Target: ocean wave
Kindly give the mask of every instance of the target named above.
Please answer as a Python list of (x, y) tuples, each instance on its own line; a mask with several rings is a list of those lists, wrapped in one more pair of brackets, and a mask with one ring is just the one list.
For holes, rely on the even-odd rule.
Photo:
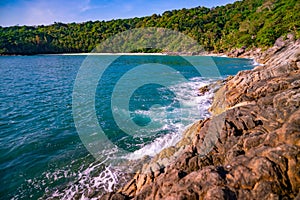
[[(167, 105), (164, 107), (156, 107), (152, 109), (146, 110), (139, 109), (134, 111), (136, 115), (150, 118), (153, 122), (161, 124), (151, 131), (155, 132), (167, 130), (167, 134), (163, 134), (156, 138), (151, 143), (141, 146), (141, 148), (133, 152), (128, 153), (122, 157), (123, 163), (118, 166), (118, 162), (115, 166), (111, 164), (107, 165), (107, 159), (100, 162), (94, 162), (84, 169), (80, 169), (73, 181), (68, 184), (63, 190), (57, 189), (47, 196), (47, 199), (57, 198), (62, 199), (93, 199), (93, 196), (99, 196), (105, 192), (109, 192), (125, 183), (132, 175), (132, 171), (128, 171), (128, 165), (126, 170), (126, 163), (131, 163), (131, 161), (139, 161), (143, 162), (141, 159), (146, 156), (153, 157), (166, 148), (173, 146), (181, 140), (184, 129), (198, 119), (202, 119), (208, 117), (209, 115), (208, 109), (211, 104), (211, 99), (214, 93), (210, 92), (203, 95), (199, 95), (198, 89), (215, 81), (211, 79), (193, 78), (188, 82), (177, 84), (168, 89), (172, 90), (177, 94), (176, 97), (182, 103), (180, 108), (175, 107), (169, 114), (169, 120), (166, 116), (166, 111), (169, 110), (172, 105)], [(60, 171), (58, 172), (50, 173), (46, 174), (48, 178), (57, 179), (68, 176), (69, 172)], [(111, 154), (111, 158), (115, 154), (114, 150), (104, 149), (105, 154)], [(180, 117), (180, 120), (179, 120), (174, 117)]]

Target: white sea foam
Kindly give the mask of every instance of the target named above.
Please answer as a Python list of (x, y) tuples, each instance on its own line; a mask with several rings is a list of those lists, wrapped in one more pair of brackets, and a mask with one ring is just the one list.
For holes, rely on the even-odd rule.
[(253, 57), (252, 60), (252, 65), (255, 66), (264, 66), (264, 64), (258, 63)]
[(163, 149), (167, 148), (176, 144), (181, 138), (182, 137), (178, 134), (174, 133), (170, 133), (170, 134), (163, 135), (162, 137), (156, 138), (153, 142), (134, 152), (126, 156), (127, 159), (131, 160), (135, 160), (143, 158), (146, 155), (150, 156), (154, 156), (160, 152)]
[(171, 130), (173, 131), (156, 139), (151, 143), (146, 145), (140, 149), (134, 152), (127, 155), (126, 158), (132, 160), (140, 159), (147, 155), (150, 156), (154, 156), (164, 149), (174, 145), (179, 142), (182, 137), (182, 133), (186, 128), (188, 126), (198, 119), (209, 117), (208, 109), (211, 104), (211, 99), (213, 95), (213, 92), (209, 92), (203, 95), (199, 95), (198, 89), (210, 83), (215, 80), (205, 80), (201, 78), (194, 78), (189, 82), (183, 83), (175, 85), (171, 88), (169, 88), (177, 94), (176, 97), (181, 104), (181, 108), (174, 108), (171, 114), (181, 118), (176, 120), (172, 124), (172, 120), (165, 119), (167, 107), (154, 110), (137, 110), (136, 113), (145, 115), (163, 124), (161, 130)]
[(99, 196), (105, 192), (109, 192), (113, 190), (120, 180), (123, 175), (121, 170), (119, 170), (115, 167), (109, 166), (105, 166), (105, 161), (100, 162), (96, 162), (92, 163), (84, 169), (79, 170), (78, 172), (70, 175), (68, 170), (60, 170), (53, 172), (49, 173), (49, 172), (45, 174), (48, 180), (56, 180), (64, 178), (75, 177), (75, 180), (68, 184), (63, 190), (57, 189), (47, 196), (42, 199), (51, 199), (56, 198), (65, 200), (74, 199), (74, 198), (79, 199), (97, 199), (91, 197), (94, 193), (99, 193)]
[[(169, 132), (157, 138), (152, 142), (133, 152), (126, 155), (125, 158), (129, 160), (136, 160), (142, 158), (147, 155), (152, 157), (164, 149), (174, 145), (182, 138), (182, 134), (186, 127), (195, 121), (195, 120), (205, 118), (209, 116), (208, 109), (211, 104), (211, 99), (214, 93), (210, 92), (203, 95), (199, 95), (198, 89), (214, 81), (201, 78), (194, 78), (189, 82), (181, 83), (168, 88), (176, 94), (176, 99), (180, 102), (181, 106), (180, 108), (175, 107), (170, 110), (173, 105), (168, 105), (164, 107), (155, 106), (148, 110), (135, 110), (134, 113), (148, 117), (155, 123), (162, 125), (151, 131), (160, 131), (165, 130)], [(116, 186), (120, 185), (121, 181), (125, 182), (127, 172), (122, 171), (118, 166), (107, 165), (106, 160), (99, 162), (95, 162), (86, 167), (81, 167), (77, 173), (72, 172), (69, 170), (62, 170), (51, 172), (45, 174), (46, 179), (53, 181), (57, 181), (63, 178), (67, 178), (71, 177), (75, 179), (62, 190), (58, 189), (52, 191), (50, 196), (46, 199), (51, 199), (55, 198), (62, 199), (92, 199), (91, 194), (98, 192), (100, 193), (112, 191)], [(105, 149), (106, 154), (113, 155), (115, 150), (116, 149)], [(33, 183), (33, 180), (28, 180), (28, 182)], [(143, 127), (141, 127), (141, 131), (143, 131)], [(166, 118), (167, 113), (169, 118)]]

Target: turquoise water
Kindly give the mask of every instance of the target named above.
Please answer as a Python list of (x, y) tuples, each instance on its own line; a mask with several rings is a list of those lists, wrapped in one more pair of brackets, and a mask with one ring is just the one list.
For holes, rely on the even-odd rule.
[[(86, 148), (86, 141), (82, 142), (75, 126), (72, 110), (72, 99), (74, 84), (79, 70), (87, 56), (40, 55), (42, 56), (0, 56), (0, 184), (0, 199), (32, 199), (54, 197), (64, 199), (76, 196), (76, 193), (90, 190), (97, 191), (109, 190), (112, 186), (107, 183), (122, 181), (118, 171), (105, 166), (105, 160), (97, 159)], [(95, 108), (98, 122), (101, 128), (112, 143), (120, 149), (125, 149), (131, 155), (147, 146), (148, 155), (152, 156), (164, 147), (172, 144), (180, 139), (180, 134), (186, 125), (198, 119), (209, 116), (207, 109), (210, 103), (209, 95), (201, 97), (196, 94), (198, 88), (228, 75), (234, 75), (239, 71), (253, 68), (253, 60), (215, 57), (213, 59), (222, 77), (202, 77), (196, 70), (180, 57), (176, 56), (121, 56), (107, 69), (97, 84), (95, 95)], [(116, 83), (129, 71), (144, 63), (162, 63), (173, 68), (178, 73), (182, 75), (187, 81), (178, 80), (173, 82), (167, 79), (174, 76), (173, 72), (161, 71), (155, 74), (149, 74), (149, 78), (160, 75), (168, 80), (170, 88), (166, 88), (161, 84), (149, 83), (137, 88), (130, 98), (128, 107), (132, 121), (140, 127), (140, 132), (152, 133), (135, 137), (120, 129), (119, 125), (114, 120), (114, 109), (120, 108), (111, 104), (111, 98)], [(124, 92), (114, 97), (117, 104), (122, 102), (128, 89), (135, 87), (128, 83), (133, 83), (142, 77), (134, 77), (122, 85)], [(98, 64), (110, 56), (94, 56), (94, 60)], [(86, 124), (89, 118), (84, 117), (78, 123)], [(139, 72), (147, 75), (147, 66)], [(151, 123), (153, 124), (152, 129), (144, 128)], [(109, 148), (102, 147), (102, 151), (110, 151)], [(195, 60), (202, 58), (194, 56)], [(169, 140), (166, 144), (163, 140)]]

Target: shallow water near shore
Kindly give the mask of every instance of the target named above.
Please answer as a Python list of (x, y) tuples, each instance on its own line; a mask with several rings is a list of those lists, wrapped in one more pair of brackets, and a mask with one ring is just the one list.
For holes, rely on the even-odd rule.
[[(126, 175), (112, 166), (107, 165), (105, 159), (96, 160), (86, 149), (79, 136), (74, 123), (72, 111), (72, 96), (74, 83), (78, 72), (86, 56), (82, 55), (40, 55), (36, 56), (4, 56), (0, 57), (0, 158), (0, 199), (26, 199), (51, 198), (56, 197), (60, 199), (87, 197), (98, 192), (109, 191), (119, 183), (126, 181)], [(187, 125), (209, 116), (208, 109), (212, 95), (212, 93), (198, 96), (198, 88), (230, 75), (234, 75), (239, 71), (253, 68), (253, 61), (248, 59), (237, 59), (221, 57), (212, 57), (222, 77), (202, 77), (191, 68), (180, 61), (180, 56), (142, 55), (128, 55), (121, 58), (107, 73), (105, 78), (100, 80), (96, 92), (95, 109), (100, 124), (107, 133), (112, 135), (119, 130), (113, 124), (113, 119), (107, 109), (107, 100), (111, 91), (106, 92), (100, 83), (106, 85), (108, 90), (114, 88), (114, 78), (119, 77), (122, 70), (128, 70), (139, 63), (166, 63), (188, 78), (188, 81), (180, 82), (175, 82), (168, 88), (153, 84), (138, 88), (131, 99), (130, 109), (132, 120), (141, 127), (145, 127), (151, 121), (155, 124), (152, 135), (139, 143), (132, 142), (126, 159), (137, 159), (146, 155), (153, 156), (164, 148), (174, 144), (180, 140), (183, 131)], [(107, 59), (108, 55), (96, 56), (99, 62), (103, 59)], [(103, 148), (106, 152), (115, 150)], [(166, 71), (165, 77), (171, 76)], [(164, 113), (168, 113), (167, 117)]]

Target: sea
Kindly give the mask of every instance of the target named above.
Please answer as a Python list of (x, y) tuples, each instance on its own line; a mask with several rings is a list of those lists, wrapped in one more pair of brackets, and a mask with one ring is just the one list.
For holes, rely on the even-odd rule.
[[(197, 120), (206, 118), (210, 116), (208, 109), (212, 102), (213, 94), (213, 89), (203, 94), (199, 94), (199, 88), (238, 73), (239, 71), (252, 69), (256, 64), (250, 59), (198, 56), (136, 55), (36, 55), (34, 56), (0, 56), (0, 199), (91, 199), (118, 188), (127, 181), (132, 161), (136, 162), (146, 156), (153, 157), (163, 149), (174, 145), (180, 140), (185, 129)], [(123, 168), (118, 167), (121, 162)]]

